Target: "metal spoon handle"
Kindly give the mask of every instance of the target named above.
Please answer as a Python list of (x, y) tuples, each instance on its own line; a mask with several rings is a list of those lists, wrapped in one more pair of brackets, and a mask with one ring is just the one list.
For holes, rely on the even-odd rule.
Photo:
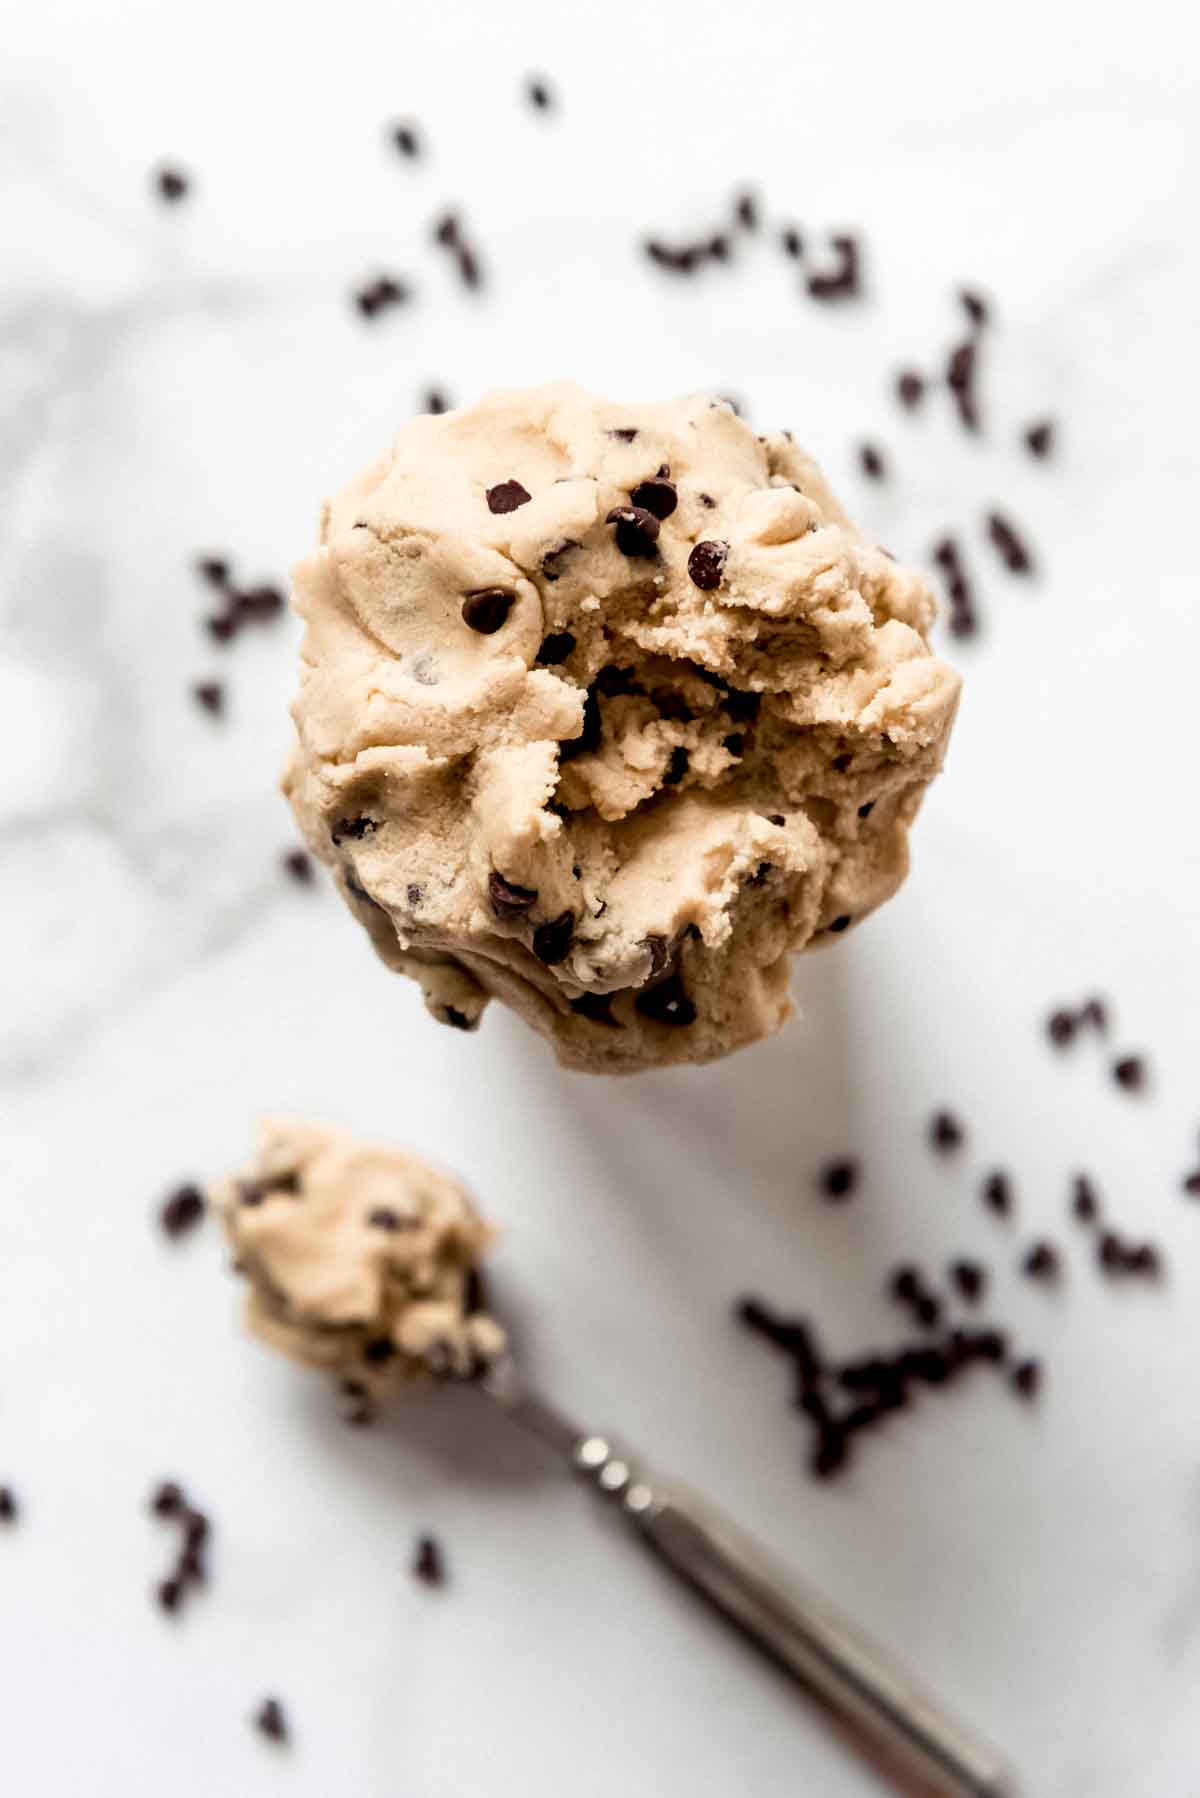
[(824, 1703), (855, 1744), (900, 1791), (950, 1798), (1015, 1798), (1017, 1787), (1001, 1756), (949, 1713), (820, 1596), (771, 1563), (765, 1553), (694, 1496), (641, 1476), (605, 1437), (581, 1435), (557, 1410), (518, 1387), (511, 1375), (491, 1386), (491, 1395), (608, 1497), (658, 1559), (703, 1597), (769, 1657)]

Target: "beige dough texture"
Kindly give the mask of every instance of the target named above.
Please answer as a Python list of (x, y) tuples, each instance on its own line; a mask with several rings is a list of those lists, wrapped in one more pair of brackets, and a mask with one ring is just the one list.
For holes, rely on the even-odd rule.
[(210, 1200), (223, 1220), (239, 1270), (248, 1280), (247, 1320), (252, 1332), (293, 1359), (334, 1373), (361, 1395), (383, 1396), (427, 1375), (467, 1377), (503, 1353), (504, 1333), (484, 1309), (479, 1266), (493, 1236), (461, 1185), (392, 1146), (361, 1141), (333, 1125), (276, 1115), (259, 1122), (256, 1149), (247, 1165), (213, 1187)]
[(788, 1015), (790, 956), (846, 932), (895, 891), (906, 873), (908, 829), (945, 752), (960, 681), (928, 648), (934, 604), (924, 580), (861, 537), (789, 432), (757, 437), (726, 403), (700, 395), (665, 404), (620, 405), (559, 384), (492, 394), (470, 409), (412, 420), (380, 459), (325, 508), (318, 549), (297, 568), (293, 601), (305, 622), (294, 748), (283, 781), (303, 833), (388, 965), (418, 979), (434, 1018), (472, 1030), (492, 996), (514, 1008), (572, 1068), (616, 1073), (714, 1059), (775, 1031)]

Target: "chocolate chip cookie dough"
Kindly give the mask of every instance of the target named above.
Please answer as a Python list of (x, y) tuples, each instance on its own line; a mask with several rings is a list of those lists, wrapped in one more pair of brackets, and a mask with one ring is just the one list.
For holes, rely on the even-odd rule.
[(520, 1012), (573, 1068), (614, 1073), (716, 1058), (774, 1031), (787, 1016), (790, 955), (848, 930), (895, 891), (906, 873), (908, 828), (943, 757), (960, 685), (926, 641), (935, 606), (924, 582), (859, 535), (790, 433), (756, 437), (726, 404), (701, 395), (665, 404), (625, 407), (561, 384), (491, 395), (470, 409), (417, 420), (324, 511), (319, 548), (297, 568), (294, 602), (305, 622), (294, 748), (283, 781), (302, 830), (387, 964), (418, 979), (435, 1018), (471, 1030), (492, 996)]
[(503, 1331), (484, 1310), (479, 1266), (493, 1235), (460, 1185), (391, 1146), (361, 1141), (331, 1125), (277, 1115), (259, 1123), (256, 1149), (247, 1165), (212, 1188), (211, 1202), (222, 1218), (240, 1271), (248, 1280), (247, 1322), (254, 1333), (295, 1360), (328, 1370), (373, 1396), (386, 1395), (425, 1375), (465, 1377), (498, 1356), (506, 1346)]

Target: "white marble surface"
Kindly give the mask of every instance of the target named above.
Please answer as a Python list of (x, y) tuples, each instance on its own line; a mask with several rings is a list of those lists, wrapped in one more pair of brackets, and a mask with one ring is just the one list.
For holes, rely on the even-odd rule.
[[(1197, 478), (1197, 41), (1181, 7), (907, 7), (666, 4), (624, 12), (546, 4), (45, 4), (8, 17), (0, 89), (0, 1110), (0, 1470), (25, 1501), (21, 1527), (0, 1537), (4, 1784), (37, 1794), (441, 1798), (470, 1793), (866, 1798), (876, 1788), (791, 1697), (626, 1550), (584, 1500), (466, 1398), (418, 1404), (374, 1434), (345, 1431), (322, 1389), (242, 1341), (217, 1241), (163, 1245), (150, 1214), (165, 1186), (239, 1156), (256, 1109), (299, 1106), (398, 1137), (463, 1169), (509, 1229), (498, 1262), (532, 1364), (555, 1394), (724, 1502), (1012, 1749), (1034, 1794), (1063, 1798), (1188, 1798), (1200, 1779), (1195, 1693), (1200, 1671), (1200, 1215), (1178, 1191), (1198, 1152), (1197, 594), (1191, 547)], [(426, 1022), (414, 989), (379, 968), (327, 889), (296, 891), (276, 870), (292, 829), (275, 789), (295, 636), (286, 624), (216, 653), (202, 639), (192, 553), (229, 548), (246, 576), (279, 576), (311, 537), (318, 502), (438, 381), (458, 396), (562, 372), (630, 397), (705, 385), (744, 394), (757, 421), (794, 425), (885, 544), (919, 557), (946, 526), (966, 532), (986, 611), (949, 772), (926, 809), (905, 894), (843, 948), (799, 971), (806, 1023), (725, 1067), (610, 1086), (567, 1077), (504, 1015), (468, 1040)], [(816, 1314), (841, 1352), (897, 1333), (880, 1281), (901, 1253), (938, 1266), (963, 1251), (994, 1267), (995, 1309), (1048, 1364), (1044, 1399), (1028, 1412), (984, 1376), (873, 1439), (843, 1484), (812, 1485), (781, 1366), (729, 1322), (741, 1290)], [(657, 279), (633, 254), (638, 233), (708, 220), (742, 179), (812, 232), (847, 222), (868, 235), (871, 300), (841, 313), (812, 306), (768, 246), (691, 289)], [(889, 374), (949, 342), (960, 279), (996, 295), (985, 439), (895, 413)], [(147, 1600), (170, 1551), (142, 1504), (162, 1473), (181, 1476), (217, 1521), (214, 1588), (174, 1627)], [(1162, 1295), (1104, 1287), (1063, 1215), (1068, 1173), (1092, 1168), (1120, 1222), (1164, 1242), (1172, 1270)], [(1056, 1062), (1038, 1035), (1047, 1003), (1099, 988), (1115, 1003), (1118, 1042), (1151, 1053), (1152, 1090), (1122, 1098), (1090, 1049)], [(425, 243), (433, 210), (452, 200), (478, 225), (491, 284), (463, 298)], [(978, 519), (998, 499), (1029, 528), (1045, 572), (1018, 584), (990, 559)], [(377, 264), (413, 275), (420, 302), (367, 328), (349, 310), (348, 288)], [(1018, 1247), (1042, 1229), (1066, 1244), (1070, 1271), (1057, 1298), (1014, 1276)], [(448, 1545), (454, 1589), (427, 1594), (404, 1571), (413, 1531), (432, 1523)], [(845, 1149), (865, 1159), (862, 1197), (836, 1212), (813, 1197), (814, 1167)], [(935, 1165), (921, 1135), (935, 1104), (958, 1106), (972, 1133), (959, 1164)], [(244, 1720), (268, 1689), (293, 1713), (295, 1749), (273, 1756)], [(148, 197), (147, 169), (168, 154), (196, 173), (195, 196), (172, 212)], [(1020, 1224), (997, 1226), (973, 1195), (994, 1162), (1018, 1180)], [(1043, 468), (1015, 447), (1017, 426), (1043, 410), (1061, 419), (1063, 454)], [(416, 168), (386, 153), (382, 125), (413, 113), (433, 146)], [(857, 476), (852, 445), (866, 432), (886, 445), (896, 476), (876, 489)], [(231, 716), (216, 724), (190, 705), (188, 682), (226, 671)], [(537, 66), (562, 92), (553, 120), (523, 110), (518, 85)]]

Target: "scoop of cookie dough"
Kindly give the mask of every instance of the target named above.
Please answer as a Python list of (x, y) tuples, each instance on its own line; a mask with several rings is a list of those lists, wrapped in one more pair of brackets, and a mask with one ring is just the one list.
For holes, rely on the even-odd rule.
[(223, 1219), (238, 1266), (249, 1282), (247, 1321), (254, 1333), (295, 1360), (333, 1372), (365, 1394), (383, 1395), (427, 1374), (466, 1376), (498, 1356), (506, 1346), (503, 1331), (484, 1310), (479, 1265), (493, 1235), (461, 1186), (412, 1157), (389, 1146), (358, 1140), (332, 1125), (277, 1115), (259, 1123), (256, 1149), (247, 1165), (212, 1188), (211, 1200)]
[(412, 420), (382, 457), (325, 508), (319, 549), (297, 568), (294, 603), (305, 621), (295, 746), (283, 781), (304, 834), (388, 965), (419, 979), (432, 1015), (459, 1029), (473, 1029), (491, 996), (510, 1004), (575, 1068), (616, 1073), (715, 1058), (774, 1031), (787, 1016), (790, 955), (846, 931), (894, 892), (906, 873), (908, 828), (943, 757), (960, 683), (927, 645), (935, 605), (923, 580), (861, 537), (788, 432), (757, 438), (726, 404), (703, 396), (647, 406), (617, 405), (559, 384), (491, 395), (470, 409)]

